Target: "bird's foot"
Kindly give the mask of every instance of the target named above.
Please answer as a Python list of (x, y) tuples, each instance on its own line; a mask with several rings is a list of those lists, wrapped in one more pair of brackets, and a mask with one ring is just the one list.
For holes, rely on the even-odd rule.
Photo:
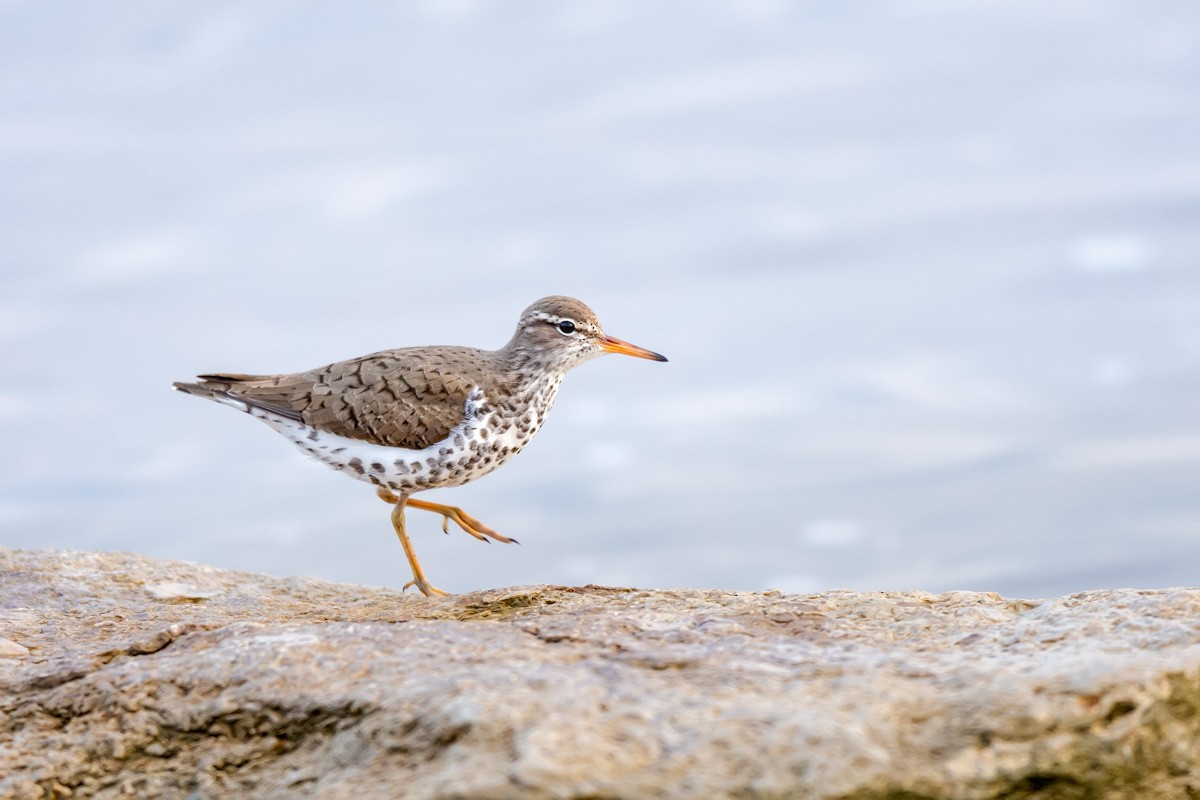
[(435, 596), (451, 596), (451, 593), (445, 591), (433, 586), (423, 579), (415, 579), (405, 584), (402, 588), (402, 593), (410, 587), (416, 586), (419, 591), (426, 597)]
[(487, 526), (460, 508), (410, 498), (407, 502), (408, 507), (430, 510), (443, 516), (443, 532), (448, 533), (448, 524), (452, 521), (468, 534), (479, 540), (487, 542), (490, 538), (503, 543), (520, 543), (516, 540), (505, 536)]

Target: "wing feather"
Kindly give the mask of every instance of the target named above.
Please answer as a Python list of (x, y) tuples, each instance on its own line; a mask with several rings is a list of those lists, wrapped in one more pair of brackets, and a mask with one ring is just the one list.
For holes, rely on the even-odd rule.
[(464, 419), (467, 397), (476, 385), (487, 389), (486, 353), (468, 348), (432, 347), (392, 350), (344, 361), (301, 373), (273, 375), (213, 374), (199, 376), (201, 394), (220, 394), (340, 436), (388, 446), (421, 449), (447, 438), (451, 430)]

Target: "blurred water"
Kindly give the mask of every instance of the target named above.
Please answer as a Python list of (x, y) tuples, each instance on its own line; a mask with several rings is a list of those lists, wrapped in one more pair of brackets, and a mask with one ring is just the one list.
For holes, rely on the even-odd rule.
[(431, 579), (450, 590), (536, 582), (744, 588), (977, 589), (1040, 597), (1091, 587), (1196, 584), (1200, 536), (1200, 6), (1188, 3), (784, 3), (731, 3), (84, 4), (0, 3), (0, 435), (0, 544), (129, 550), (246, 569), (399, 586), (408, 576), (383, 506), (367, 487), (299, 458), (289, 443), (248, 417), (168, 391), (168, 382), (205, 371), (288, 372), (392, 346), (447, 342), (495, 348), (507, 340), (520, 309), (543, 294), (571, 293), (594, 307), (610, 333), (669, 355), (667, 366), (610, 356), (569, 375), (550, 421), (527, 451), (487, 480), (427, 497), (459, 505), (524, 544), (485, 547), (461, 534), (443, 537), (433, 515), (412, 513), (409, 524)]

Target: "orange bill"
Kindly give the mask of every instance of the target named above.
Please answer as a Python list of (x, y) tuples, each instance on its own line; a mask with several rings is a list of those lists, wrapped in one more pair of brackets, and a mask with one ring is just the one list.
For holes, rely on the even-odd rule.
[(659, 354), (610, 336), (603, 336), (598, 340), (600, 345), (607, 351), (666, 363), (667, 358)]

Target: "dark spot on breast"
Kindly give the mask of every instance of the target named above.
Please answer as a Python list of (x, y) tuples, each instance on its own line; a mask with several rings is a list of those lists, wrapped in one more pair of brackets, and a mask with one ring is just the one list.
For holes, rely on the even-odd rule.
[(308, 434), (307, 438), (312, 441), (316, 441), (319, 437), (319, 432), (315, 429), (311, 429)]
[(400, 474), (408, 474), (410, 471), (406, 462), (400, 459), (399, 459), (394, 462), (394, 466)]
[(363, 475), (365, 471), (361, 459), (357, 457), (353, 457), (348, 463), (348, 466), (358, 474)]
[(380, 462), (375, 462), (370, 465), (372, 470), (378, 473), (384, 473), (384, 466)]

